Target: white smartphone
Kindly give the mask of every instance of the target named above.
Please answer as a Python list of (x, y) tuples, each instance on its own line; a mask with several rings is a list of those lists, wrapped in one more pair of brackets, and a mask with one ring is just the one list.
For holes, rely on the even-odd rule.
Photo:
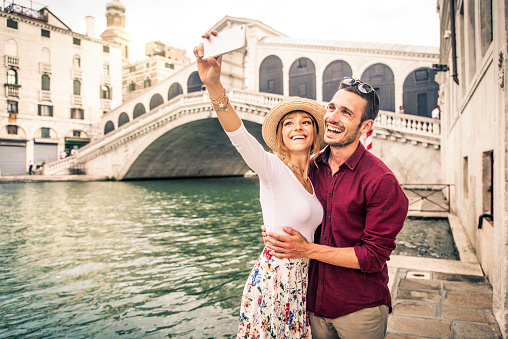
[(211, 56), (215, 57), (241, 48), (245, 47), (246, 43), (246, 25), (240, 25), (225, 31), (219, 32), (217, 36), (211, 36), (207, 39), (203, 39), (204, 49), (204, 54), (203, 58), (205, 59)]

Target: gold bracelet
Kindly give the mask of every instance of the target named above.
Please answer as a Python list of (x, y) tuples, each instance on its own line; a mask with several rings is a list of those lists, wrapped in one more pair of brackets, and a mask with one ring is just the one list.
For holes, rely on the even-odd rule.
[(211, 110), (214, 111), (223, 111), (227, 110), (228, 107), (230, 102), (229, 99), (229, 97), (227, 97), (227, 101), (225, 105), (220, 104), (220, 108), (217, 108), (213, 107), (213, 103), (211, 106)]
[(221, 103), (224, 99), (226, 95), (226, 90), (224, 89), (223, 93), (220, 98), (221, 99), (215, 100), (217, 99), (213, 99), (209, 96), (210, 99), (212, 103), (217, 104)]

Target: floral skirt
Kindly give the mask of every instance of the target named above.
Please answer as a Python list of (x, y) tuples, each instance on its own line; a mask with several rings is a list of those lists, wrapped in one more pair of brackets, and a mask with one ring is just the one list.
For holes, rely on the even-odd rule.
[(306, 299), (309, 259), (305, 258), (297, 259), (280, 259), (270, 255), (269, 250), (265, 248), (251, 272), (244, 288), (239, 320), (239, 328), (237, 338), (311, 338), (311, 333), (309, 319), (306, 310)]

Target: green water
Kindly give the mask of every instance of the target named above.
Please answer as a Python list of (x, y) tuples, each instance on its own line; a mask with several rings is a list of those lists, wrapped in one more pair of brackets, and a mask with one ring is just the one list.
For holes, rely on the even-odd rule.
[[(163, 337), (194, 338), (226, 338), (235, 336), (240, 302), (244, 283), (263, 246), (259, 228), (262, 220), (258, 198), (259, 186), (256, 180), (240, 178), (129, 182), (52, 183), (0, 184), (0, 338), (116, 338), (159, 338)], [(405, 251), (418, 246), (403, 238)], [(410, 255), (427, 255), (411, 251)]]

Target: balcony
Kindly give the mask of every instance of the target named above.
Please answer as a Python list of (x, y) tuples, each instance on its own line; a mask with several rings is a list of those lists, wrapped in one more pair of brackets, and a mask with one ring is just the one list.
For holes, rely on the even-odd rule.
[(107, 85), (111, 85), (111, 77), (109, 76), (103, 75), (102, 78), (102, 84)]
[(40, 101), (51, 101), (51, 92), (49, 91), (41, 90), (40, 93)]
[(52, 65), (47, 63), (42, 63), (41, 61), (40, 66), (40, 73), (51, 73), (52, 69)]
[(4, 86), (6, 90), (6, 94), (4, 94), (8, 97), (15, 97), (19, 98), (19, 88), (22, 86), (15, 84), (9, 84), (5, 83)]
[(17, 57), (6, 55), (5, 56), (5, 66), (8, 67), (19, 67), (19, 58)]
[(81, 106), (82, 104), (82, 97), (79, 95), (72, 95), (71, 98), (71, 105), (74, 106)]
[(82, 79), (82, 70), (80, 69), (72, 69), (72, 78), (77, 79)]
[(102, 110), (107, 111), (109, 111), (111, 108), (111, 100), (107, 99), (101, 99), (101, 106)]

